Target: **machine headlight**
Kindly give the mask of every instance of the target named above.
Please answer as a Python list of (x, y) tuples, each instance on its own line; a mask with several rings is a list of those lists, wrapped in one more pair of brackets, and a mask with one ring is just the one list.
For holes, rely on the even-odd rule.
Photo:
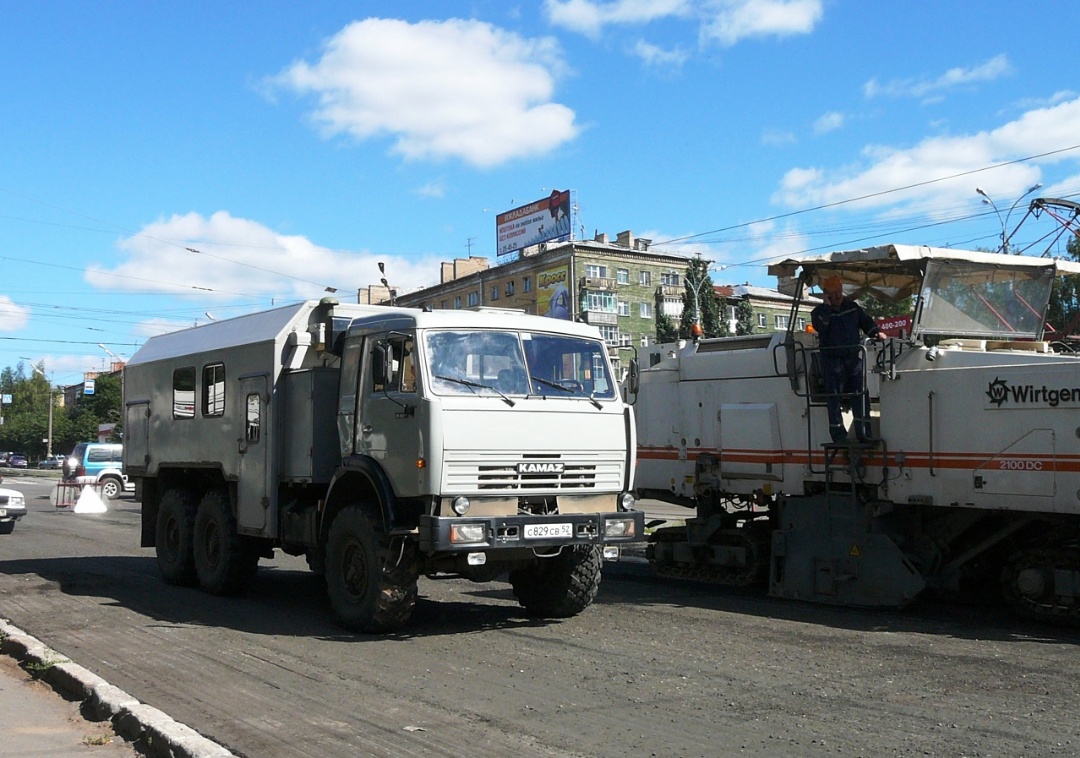
[(468, 543), (482, 543), (486, 541), (487, 533), (485, 524), (474, 524), (453, 524), (450, 528), (450, 541), (455, 544)]
[(619, 504), (622, 510), (632, 510), (636, 502), (633, 494), (629, 492), (625, 492), (620, 495)]
[(635, 522), (633, 518), (614, 518), (610, 519), (606, 519), (604, 525), (604, 538), (617, 539), (631, 538), (635, 536)]
[(468, 512), (471, 504), (468, 498), (464, 496), (459, 496), (454, 498), (451, 504), (453, 510), (457, 515), (462, 516)]

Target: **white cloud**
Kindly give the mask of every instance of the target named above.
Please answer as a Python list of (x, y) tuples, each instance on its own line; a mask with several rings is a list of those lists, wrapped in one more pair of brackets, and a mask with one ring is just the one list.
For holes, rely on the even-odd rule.
[(972, 68), (955, 67), (933, 79), (914, 79), (896, 80), (883, 84), (873, 78), (864, 85), (864, 94), (869, 98), (881, 96), (928, 98), (939, 98), (943, 93), (963, 86), (992, 81), (1013, 72), (1012, 66), (1006, 55), (1000, 54)]
[(797, 139), (793, 132), (773, 129), (766, 129), (762, 135), (762, 143), (766, 145), (775, 146), (787, 145), (796, 143)]
[(598, 37), (606, 25), (641, 25), (672, 16), (684, 16), (690, 13), (693, 6), (692, 0), (611, 0), (605, 3), (594, 0), (545, 0), (543, 7), (550, 23), (593, 38)]
[(556, 78), (566, 72), (556, 40), (549, 38), (526, 39), (486, 23), (468, 20), (424, 21), (414, 24), (398, 20), (372, 18), (352, 23), (326, 42), (322, 55), (316, 62), (297, 61), (272, 80), (270, 84), (318, 99), (312, 117), (327, 136), (345, 134), (361, 141), (388, 136), (393, 142), (392, 150), (408, 159), (458, 159), (483, 168), (519, 158), (546, 154), (578, 135), (574, 110), (552, 100)]
[(833, 131), (842, 127), (845, 122), (845, 116), (841, 113), (834, 111), (823, 115), (816, 120), (813, 126), (814, 133), (820, 135)]
[(605, 27), (619, 25), (644, 25), (668, 18), (691, 19), (701, 24), (700, 35), (703, 42), (716, 42), (729, 47), (745, 39), (774, 36), (779, 37), (811, 33), (824, 14), (823, 0), (545, 0), (544, 9), (551, 24), (594, 38), (599, 38)]
[(431, 198), (441, 198), (445, 196), (446, 189), (444, 181), (440, 179), (429, 182), (415, 190), (415, 194), (422, 197)]
[[(894, 206), (915, 200), (930, 207), (943, 201), (972, 197), (976, 184), (988, 184), (990, 179), (968, 175), (952, 180), (926, 185), (928, 181), (1075, 146), (1080, 132), (1080, 97), (1054, 106), (1033, 110), (995, 129), (968, 135), (929, 138), (907, 149), (873, 144), (862, 149), (863, 161), (855, 165), (828, 170), (820, 167), (799, 167), (787, 172), (772, 200), (791, 208), (808, 208), (858, 198), (867, 198), (849, 206), (862, 208)], [(1041, 179), (1040, 164), (1080, 161), (1080, 152), (1072, 150), (993, 169), (994, 195), (1011, 198)], [(894, 189), (917, 184), (923, 185), (904, 193), (890, 192)]]
[(784, 37), (799, 34), (809, 34), (823, 18), (824, 10), (821, 0), (715, 0), (707, 4), (707, 11), (712, 17), (702, 26), (702, 39), (717, 42), (726, 46), (732, 46), (745, 39), (765, 37)]
[(12, 331), (16, 331), (23, 328), (28, 324), (30, 316), (30, 308), (18, 305), (7, 296), (0, 294), (0, 332)]
[(688, 58), (688, 54), (680, 48), (666, 50), (640, 39), (634, 46), (633, 51), (646, 65), (657, 68), (677, 68), (682, 66)]
[(322, 247), (301, 236), (280, 234), (258, 223), (219, 211), (208, 218), (196, 213), (177, 215), (149, 224), (138, 233), (120, 241), (118, 247), (128, 258), (113, 268), (89, 265), (85, 276), (91, 285), (116, 291), (150, 291), (223, 300), (260, 297), (297, 300), (325, 295), (327, 286), (338, 289), (338, 297), (354, 300), (356, 290), (379, 280), (377, 261), (384, 261), (391, 283), (406, 290), (431, 283), (438, 271), (438, 256), (420, 256), (408, 259), (365, 251), (340, 251)]

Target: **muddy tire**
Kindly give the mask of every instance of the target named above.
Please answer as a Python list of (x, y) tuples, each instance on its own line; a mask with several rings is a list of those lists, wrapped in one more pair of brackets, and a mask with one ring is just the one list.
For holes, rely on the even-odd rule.
[(196, 505), (194, 493), (183, 489), (170, 489), (165, 492), (159, 504), (155, 532), (156, 553), (158, 565), (163, 577), (167, 583), (182, 586), (194, 586), (197, 582), (193, 553), (194, 526), (196, 515)]
[(341, 624), (350, 630), (373, 633), (383, 633), (400, 629), (408, 620), (416, 601), (418, 572), (415, 548), (410, 544), (395, 543), (397, 548), (392, 551), (386, 538), (360, 506), (352, 505), (342, 510), (331, 524), (326, 546), (325, 575), (331, 605)]
[(258, 555), (245, 545), (238, 532), (227, 494), (221, 490), (211, 490), (204, 495), (199, 504), (194, 524), (193, 556), (196, 573), (200, 587), (205, 591), (217, 595), (232, 595), (245, 591), (254, 580), (257, 571)]
[(577, 615), (592, 603), (598, 591), (601, 578), (601, 552), (599, 546), (566, 546), (555, 558), (537, 559), (528, 567), (510, 572), (510, 580), (515, 596), (532, 617), (564, 618)]

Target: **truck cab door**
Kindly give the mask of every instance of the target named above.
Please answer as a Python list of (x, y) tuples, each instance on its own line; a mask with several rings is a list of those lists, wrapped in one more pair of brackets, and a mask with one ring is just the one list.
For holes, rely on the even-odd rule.
[(395, 333), (390, 335), (377, 335), (366, 339), (360, 387), (359, 416), (356, 426), (356, 453), (370, 457), (380, 465), (394, 484), (397, 496), (418, 495), (419, 477), (417, 460), (422, 454), (417, 413), (418, 401), (415, 368), (415, 345), (411, 336)]

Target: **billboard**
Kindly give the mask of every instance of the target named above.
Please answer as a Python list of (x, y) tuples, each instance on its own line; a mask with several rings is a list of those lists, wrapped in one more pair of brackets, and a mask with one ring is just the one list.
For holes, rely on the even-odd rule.
[(565, 241), (571, 239), (574, 222), (570, 190), (553, 190), (548, 197), (500, 214), (496, 217), (497, 247), (497, 254), (502, 255), (518, 251), (526, 247), (549, 241)]
[(571, 316), (571, 306), (569, 286), (569, 267), (564, 265), (539, 273), (537, 277), (537, 314), (544, 316), (569, 320)]

